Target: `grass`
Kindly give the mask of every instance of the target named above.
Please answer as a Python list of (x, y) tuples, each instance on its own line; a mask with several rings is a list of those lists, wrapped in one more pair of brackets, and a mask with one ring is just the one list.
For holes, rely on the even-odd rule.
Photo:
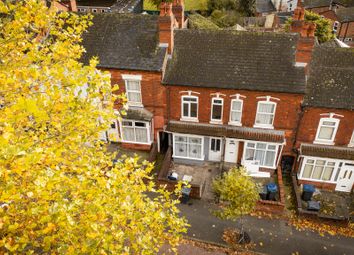
[[(207, 8), (207, 0), (185, 0), (185, 9), (186, 11), (199, 10), (206, 10)], [(157, 7), (153, 5), (150, 1), (146, 0), (144, 0), (144, 5), (143, 9), (145, 10), (156, 11), (157, 9)]]

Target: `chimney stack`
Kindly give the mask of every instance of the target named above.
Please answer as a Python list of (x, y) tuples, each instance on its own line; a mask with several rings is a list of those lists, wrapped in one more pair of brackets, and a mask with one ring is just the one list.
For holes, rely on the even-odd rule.
[(175, 25), (175, 18), (172, 11), (172, 3), (170, 3), (162, 2), (160, 6), (160, 15), (158, 20), (159, 32), (159, 41), (160, 45), (164, 45), (168, 46), (168, 53), (171, 54), (173, 50), (173, 44), (174, 40), (173, 36), (173, 32)]
[(315, 33), (316, 25), (313, 23), (304, 21), (305, 13), (304, 7), (298, 6), (294, 11), (293, 19), (290, 30), (292, 32), (300, 33), (300, 37), (298, 41), (296, 55), (296, 63), (303, 63), (307, 65), (311, 60), (312, 55), (312, 51), (314, 47), (315, 43)]
[(174, 0), (172, 6), (172, 11), (178, 23), (178, 28), (183, 28), (184, 24), (184, 19), (185, 21), (184, 14), (184, 0)]

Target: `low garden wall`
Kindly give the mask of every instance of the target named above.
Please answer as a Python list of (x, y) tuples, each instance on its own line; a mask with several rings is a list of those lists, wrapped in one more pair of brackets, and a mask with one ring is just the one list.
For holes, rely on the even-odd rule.
[[(167, 187), (165, 188), (169, 191), (174, 191), (177, 183), (177, 181), (167, 179), (168, 173), (169, 173), (172, 161), (172, 151), (171, 147), (169, 147), (165, 154), (165, 156), (162, 163), (160, 171), (157, 177), (156, 184), (160, 186), (163, 185)], [(191, 184), (191, 190), (190, 197), (195, 198), (201, 198), (201, 189), (200, 185), (197, 185)]]
[(258, 211), (277, 214), (282, 214), (284, 210), (285, 206), (285, 196), (284, 187), (281, 168), (282, 167), (278, 166), (277, 171), (278, 191), (279, 197), (279, 201), (261, 200), (258, 201), (256, 206), (256, 210)]

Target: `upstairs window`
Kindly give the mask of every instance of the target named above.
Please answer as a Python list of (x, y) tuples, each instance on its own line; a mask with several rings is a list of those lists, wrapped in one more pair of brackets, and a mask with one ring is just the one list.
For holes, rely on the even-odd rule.
[(319, 124), (317, 132), (315, 141), (316, 143), (333, 144), (334, 140), (338, 127), (339, 123), (339, 119), (333, 118), (321, 118)]
[(212, 108), (211, 117), (211, 121), (218, 122), (222, 122), (223, 108), (223, 99), (221, 98), (212, 98), (212, 105), (211, 110)]
[(241, 125), (242, 113), (243, 104), (243, 100), (238, 99), (234, 99), (231, 101), (230, 114), (230, 123), (228, 124), (232, 124)]
[(125, 84), (126, 94), (128, 102), (129, 105), (140, 106), (142, 106), (141, 84), (141, 76), (137, 75), (123, 75), (123, 79), (125, 80)]
[(198, 97), (194, 96), (182, 96), (182, 119), (197, 119), (198, 117)]
[(276, 104), (275, 102), (267, 101), (259, 101), (258, 103), (256, 117), (255, 123), (255, 127), (262, 127), (269, 128), (273, 128), (274, 116), (275, 116)]

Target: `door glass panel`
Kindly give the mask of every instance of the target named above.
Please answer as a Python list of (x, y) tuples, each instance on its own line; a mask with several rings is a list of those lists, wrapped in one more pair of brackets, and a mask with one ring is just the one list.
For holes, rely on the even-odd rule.
[(216, 151), (220, 151), (221, 147), (221, 141), (222, 140), (218, 139), (216, 141)]
[(215, 151), (215, 139), (212, 138), (211, 141), (211, 150), (214, 151)]

